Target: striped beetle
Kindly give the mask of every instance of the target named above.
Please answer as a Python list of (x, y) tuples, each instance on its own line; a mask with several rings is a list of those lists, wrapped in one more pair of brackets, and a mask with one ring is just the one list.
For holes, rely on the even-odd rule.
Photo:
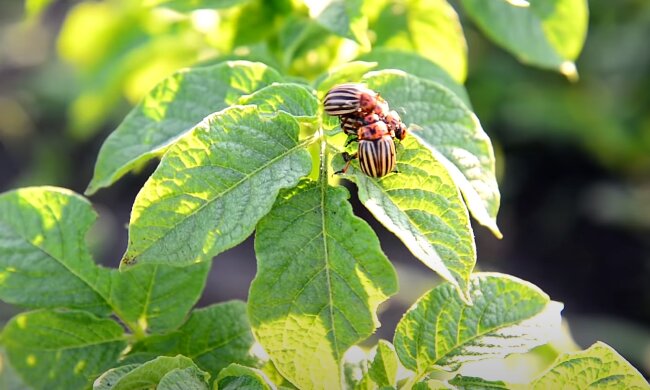
[(358, 152), (353, 155), (346, 153), (342, 154), (346, 164), (342, 170), (335, 173), (345, 173), (348, 169), (350, 164), (353, 159), (358, 158), (359, 160), (361, 171), (365, 174), (372, 177), (382, 177), (395, 170), (396, 161), (395, 148), (394, 142), (386, 124), (382, 121), (378, 121), (359, 128), (357, 134), (359, 141)]
[(326, 113), (333, 116), (354, 115), (361, 113), (363, 115), (371, 113), (377, 105), (377, 101), (383, 101), (378, 94), (361, 84), (353, 83), (347, 83), (338, 85), (329, 90), (326, 95), (324, 101), (324, 109)]

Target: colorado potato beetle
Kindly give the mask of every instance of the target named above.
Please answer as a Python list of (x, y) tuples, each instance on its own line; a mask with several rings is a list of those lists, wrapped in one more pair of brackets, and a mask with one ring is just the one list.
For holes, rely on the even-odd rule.
[(379, 120), (370, 124), (360, 127), (357, 132), (357, 136), (359, 140), (358, 151), (355, 155), (343, 154), (346, 164), (342, 170), (335, 173), (344, 173), (348, 170), (350, 163), (353, 159), (358, 158), (359, 160), (361, 171), (365, 174), (372, 177), (382, 177), (395, 170), (396, 160), (395, 147), (393, 139), (385, 122)]
[(348, 83), (338, 85), (329, 90), (326, 95), (324, 101), (324, 108), (326, 113), (333, 116), (340, 116), (360, 113), (365, 114), (372, 112), (375, 108), (379, 97), (377, 93), (360, 84), (352, 83)]

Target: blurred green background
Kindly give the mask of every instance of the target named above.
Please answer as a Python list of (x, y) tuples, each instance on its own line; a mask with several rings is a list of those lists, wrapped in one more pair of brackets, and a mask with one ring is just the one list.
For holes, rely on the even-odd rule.
[[(473, 106), (496, 149), (502, 204), (498, 220), (505, 239), (497, 240), (483, 227), (475, 226), (479, 269), (513, 274), (539, 286), (554, 299), (565, 303), (564, 314), (576, 342), (584, 348), (597, 339), (607, 342), (646, 374), (650, 376), (650, 3), (646, 0), (620, 0), (616, 2), (590, 1), (589, 35), (577, 65), (581, 79), (573, 84), (559, 74), (524, 66), (484, 37), (457, 6), (469, 47), (469, 70), (466, 85)], [(313, 79), (333, 63), (344, 62), (346, 40), (326, 33), (299, 14), (291, 14), (292, 1), (248, 1), (245, 6), (219, 11), (178, 12), (139, 5), (136, 1), (112, 0), (103, 2), (53, 1), (40, 14), (38, 5), (47, 1), (33, 1), (28, 15), (22, 1), (0, 1), (0, 192), (27, 185), (57, 185), (82, 193), (89, 182), (100, 145), (134, 104), (159, 80), (183, 66), (237, 57), (260, 59), (291, 74)], [(126, 227), (133, 199), (154, 165), (142, 167), (140, 175), (129, 175), (91, 198), (101, 218), (88, 238), (98, 261), (116, 267), (126, 245)], [(436, 281), (432, 273), (411, 256), (401, 242), (380, 226), (352, 195), (355, 211), (376, 229), (386, 253), (399, 269), (402, 293), (382, 312), (382, 337), (389, 337), (404, 310)], [(245, 243), (217, 257), (201, 304), (235, 298), (245, 298), (256, 267), (251, 238)], [(320, 42), (319, 50), (311, 50), (292, 38), (292, 27)], [(18, 309), (1, 306), (0, 320), (4, 321)], [(269, 45), (260, 45), (260, 40), (273, 36)]]

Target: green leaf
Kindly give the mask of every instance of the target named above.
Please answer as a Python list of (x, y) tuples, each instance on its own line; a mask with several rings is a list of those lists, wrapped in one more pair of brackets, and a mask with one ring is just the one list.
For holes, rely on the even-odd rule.
[(370, 72), (364, 79), (368, 86), (381, 92), (383, 97), (397, 110), (404, 110), (403, 121), (412, 129), (412, 135), (420, 140), (447, 169), (460, 189), (470, 211), (479, 223), (489, 228), (498, 238), (502, 237), (495, 221), (501, 199), (495, 175), (495, 158), (490, 140), (483, 130), (477, 117), (455, 96), (447, 89), (436, 83), (396, 71)]
[(255, 243), (258, 265), (257, 275), (251, 285), (249, 297), (249, 315), (255, 336), (270, 356), (278, 370), (297, 387), (307, 389), (317, 388), (336, 389), (342, 386), (341, 361), (344, 353), (351, 346), (368, 337), (379, 325), (376, 315), (377, 306), (398, 290), (395, 271), (381, 251), (377, 237), (366, 223), (353, 215), (351, 206), (346, 200), (349, 193), (342, 187), (329, 187), (325, 183), (303, 180), (298, 187), (282, 192), (271, 212), (258, 223)]
[(398, 359), (394, 347), (390, 342), (383, 340), (379, 340), (376, 350), (376, 354), (368, 370), (369, 377), (380, 387), (387, 386), (396, 386), (396, 377), (398, 369)]
[(494, 358), (501, 358), (513, 353), (522, 353), (547, 342), (560, 325), (561, 304), (550, 301), (547, 295), (533, 285), (513, 277), (499, 274), (480, 273), (473, 275), (469, 290), (473, 305), (468, 305), (461, 300), (453, 287), (447, 283), (441, 284), (424, 295), (409, 309), (397, 326), (394, 342), (399, 358), (405, 367), (414, 371), (420, 377), (428, 373), (435, 367), (450, 371), (456, 370), (465, 362)]
[(259, 90), (250, 95), (243, 96), (239, 99), (238, 104), (245, 105), (257, 105), (260, 112), (270, 114), (280, 111), (290, 114), (300, 122), (312, 126), (316, 126), (319, 103), (313, 91), (303, 85), (292, 83), (278, 83), (266, 87)]
[(487, 36), (518, 58), (521, 62), (545, 68), (557, 70), (571, 79), (578, 77), (573, 61), (578, 57), (586, 37), (588, 21), (588, 9), (587, 0), (539, 0), (527, 2), (518, 2), (519, 5), (506, 1), (461, 0), (465, 10)]
[(378, 66), (376, 70), (391, 69), (396, 69), (401, 70), (411, 75), (439, 83), (447, 88), (463, 101), (467, 107), (471, 107), (469, 97), (464, 86), (452, 78), (448, 72), (444, 70), (441, 66), (418, 54), (397, 49), (382, 48), (378, 48), (369, 53), (360, 56), (359, 60), (372, 62), (376, 62)]
[(140, 366), (140, 364), (128, 364), (111, 369), (105, 372), (93, 382), (93, 390), (111, 390), (116, 383), (125, 375), (136, 368)]
[(468, 281), (476, 260), (475, 246), (468, 213), (458, 189), (442, 163), (436, 160), (428, 149), (424, 147), (413, 137), (407, 137), (396, 149), (398, 174), (390, 174), (379, 179), (375, 179), (365, 175), (358, 168), (356, 160), (345, 177), (352, 180), (358, 185), (358, 197), (377, 219), (400, 239), (419, 260), (457, 287), (467, 300)]
[(210, 388), (202, 376), (202, 372), (194, 367), (189, 367), (184, 369), (175, 369), (171, 371), (163, 377), (156, 388), (156, 390), (209, 390)]
[(269, 379), (264, 372), (257, 369), (236, 364), (231, 364), (220, 372), (215, 382), (217, 385), (217, 389), (225, 390), (228, 389), (243, 389), (275, 390), (275, 386)]
[(530, 389), (592, 388), (626, 389), (631, 390), (650, 389), (650, 386), (640, 373), (612, 348), (601, 342), (597, 342), (587, 350), (560, 356), (550, 369), (545, 372), (532, 382)]
[(82, 309), (97, 313), (108, 313), (109, 309), (101, 291), (101, 272), (93, 261), (85, 243), (85, 235), (97, 217), (88, 201), (70, 191), (52, 187), (32, 187), (12, 191), (0, 195), (0, 299), (6, 302), (33, 308), (43, 308), (64, 307)]
[(132, 349), (132, 353), (138, 354), (163, 355), (174, 355), (181, 354), (194, 360), (201, 369), (215, 375), (222, 369), (232, 363), (237, 363), (248, 365), (256, 363), (256, 359), (250, 354), (254, 341), (246, 315), (246, 305), (239, 301), (230, 301), (195, 310), (191, 314), (187, 322), (175, 331), (162, 335), (152, 335), (135, 344)]
[(132, 110), (118, 127), (106, 140), (100, 149), (93, 178), (85, 194), (93, 194), (99, 189), (110, 185), (131, 170), (145, 162), (163, 154), (167, 149), (205, 117), (210, 114), (223, 109), (236, 102), (240, 96), (251, 93), (282, 78), (277, 72), (263, 64), (243, 61), (230, 61), (212, 66), (187, 69), (177, 72), (160, 83)]
[(210, 375), (202, 371), (195, 366), (191, 366), (186, 368), (181, 368), (175, 369), (167, 373), (160, 381), (156, 389), (157, 390), (208, 390), (209, 388), (207, 382), (209, 379)]
[[(180, 355), (173, 357), (162, 356), (138, 366), (132, 369), (117, 379), (109, 389), (116, 390), (134, 390), (155, 388), (159, 389), (166, 388), (159, 386), (164, 384), (163, 380), (169, 373), (174, 373), (171, 379), (176, 378), (190, 374), (191, 381), (189, 383), (195, 386), (197, 378), (200, 382), (201, 378), (204, 383), (209, 379), (210, 375), (198, 369), (191, 359)], [(168, 387), (174, 383), (167, 380), (165, 385), (169, 390), (175, 387)], [(183, 370), (189, 368), (192, 370), (184, 372), (186, 375), (178, 374), (179, 370)], [(196, 388), (201, 389), (201, 387), (193, 387), (185, 386), (181, 389), (188, 389)], [(202, 388), (207, 390), (207, 385)]]
[(211, 263), (205, 262), (181, 268), (155, 264), (145, 264), (128, 269), (124, 271), (110, 270), (111, 284), (109, 300), (114, 310), (124, 322), (128, 324), (131, 329), (143, 332), (162, 332), (176, 328), (184, 322), (187, 314), (198, 300), (205, 286)]
[(155, 7), (163, 7), (175, 10), (181, 12), (190, 12), (199, 9), (222, 9), (231, 7), (248, 2), (250, 0), (143, 0), (144, 6)]
[(311, 0), (306, 2), (311, 17), (324, 27), (338, 35), (355, 41), (360, 44), (363, 49), (368, 50), (370, 47), (370, 42), (368, 38), (368, 21), (362, 10), (363, 0), (323, 0), (317, 1)]
[(338, 84), (353, 82), (359, 82), (364, 74), (373, 69), (378, 65), (376, 63), (359, 61), (353, 61), (338, 66), (332, 69), (318, 78), (315, 83), (317, 87), (319, 98), (323, 99), (328, 90)]
[(415, 52), (439, 65), (459, 83), (463, 83), (466, 77), (467, 69), (467, 47), (460, 22), (454, 9), (444, 0), (406, 0), (402, 1), (391, 1), (384, 7), (375, 23), (371, 28), (377, 35), (375, 46), (379, 46)]
[(5, 327), (0, 336), (13, 367), (27, 384), (35, 388), (60, 389), (72, 389), (88, 387), (97, 376), (109, 367), (115, 364), (119, 355), (126, 346), (122, 327), (112, 320), (98, 318), (86, 312), (80, 311), (60, 311), (40, 310), (20, 314), (11, 319)]
[(505, 382), (501, 381), (489, 381), (481, 378), (458, 375), (449, 381), (449, 383), (459, 390), (508, 390), (509, 386)]
[(299, 178), (310, 173), (311, 160), (303, 144), (298, 142), (299, 124), (289, 115), (280, 111), (274, 116), (260, 116), (256, 106), (235, 106), (208, 117), (177, 143), (165, 154), (158, 168), (145, 184), (137, 196), (132, 210), (129, 233), (129, 244), (121, 266), (139, 263), (163, 263), (175, 265), (187, 265), (208, 259), (244, 240), (253, 230), (258, 220), (269, 211), (280, 189), (295, 185)]
[(50, 5), (54, 0), (25, 0), (25, 6), (26, 16), (29, 18), (36, 18), (40, 16)]
[[(428, 379), (428, 380), (421, 382), (416, 383), (412, 388), (412, 390), (448, 390), (453, 389), (443, 382), (438, 380)], [(455, 390), (461, 390), (459, 389), (454, 389)]]

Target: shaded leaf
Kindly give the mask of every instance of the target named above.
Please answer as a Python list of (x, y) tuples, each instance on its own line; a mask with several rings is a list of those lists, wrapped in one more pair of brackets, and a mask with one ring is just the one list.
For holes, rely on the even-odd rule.
[(208, 115), (221, 110), (236, 102), (239, 97), (250, 93), (281, 79), (277, 72), (263, 64), (243, 61), (230, 61), (212, 66), (187, 69), (177, 72), (161, 82), (130, 112), (119, 126), (106, 140), (100, 149), (93, 178), (85, 193), (92, 194), (101, 188), (109, 186), (135, 167), (153, 158), (161, 155), (182, 136)]
[(36, 18), (40, 16), (51, 4), (54, 0), (25, 0), (25, 6), (26, 16), (29, 18)]
[(650, 385), (636, 369), (613, 349), (609, 346), (601, 342), (597, 342), (585, 351), (562, 355), (557, 360), (549, 369), (532, 382), (530, 388), (537, 389), (585, 388), (638, 389), (650, 389)]
[(321, 25), (337, 35), (353, 40), (360, 44), (363, 48), (367, 49), (371, 48), (367, 33), (368, 27), (368, 22), (367, 18), (362, 12), (363, 0), (321, 0), (319, 1), (309, 0), (305, 2), (309, 9), (310, 16), (316, 20)]
[(210, 376), (210, 375), (202, 371), (195, 366), (191, 366), (184, 368), (178, 368), (168, 372), (160, 381), (156, 389), (157, 390), (208, 390), (209, 388), (207, 382)]
[(460, 22), (455, 11), (446, 0), (407, 0), (405, 1), (391, 1), (383, 8), (377, 20), (371, 27), (377, 34), (376, 46), (380, 46), (409, 51), (413, 51), (441, 66), (457, 83), (463, 83), (466, 77), (467, 67), (467, 47)]
[(403, 110), (403, 120), (412, 131), (412, 135), (421, 141), (447, 169), (463, 194), (469, 210), (479, 223), (489, 228), (498, 237), (502, 237), (495, 221), (501, 199), (495, 175), (495, 158), (490, 140), (483, 130), (477, 117), (455, 96), (447, 89), (436, 83), (395, 71), (370, 72), (365, 78), (366, 83), (373, 89), (380, 90), (393, 109)]
[(129, 245), (120, 266), (138, 263), (163, 263), (175, 265), (187, 265), (208, 259), (244, 240), (253, 230), (257, 222), (271, 207), (279, 189), (295, 185), (299, 178), (310, 173), (311, 160), (303, 144), (298, 143), (299, 124), (289, 115), (280, 111), (274, 116), (260, 116), (255, 106), (235, 106), (208, 117), (166, 153), (158, 168), (145, 184), (137, 196), (132, 210), (129, 233)]
[(276, 387), (265, 374), (265, 373), (257, 369), (236, 364), (232, 364), (222, 370), (215, 381), (217, 388), (222, 390), (231, 389), (239, 389), (243, 388), (250, 389), (271, 390), (275, 390)]
[[(374, 62), (378, 64), (376, 70), (391, 69), (396, 69), (401, 70), (411, 75), (439, 83), (451, 91), (465, 103), (467, 107), (472, 107), (465, 86), (453, 79), (448, 72), (444, 70), (441, 66), (418, 54), (397, 49), (381, 48), (377, 48), (371, 52), (360, 56), (358, 60)], [(377, 91), (379, 92), (383, 95), (382, 91)]]
[(60, 311), (40, 310), (18, 314), (9, 321), (0, 335), (2, 343), (5, 347), (13, 368), (19, 373), (23, 381), (34, 388), (61, 389), (65, 390), (89, 387), (95, 378), (106, 369), (116, 363), (119, 355), (126, 346), (122, 327), (112, 320), (98, 318), (86, 312), (80, 311)]
[(109, 300), (113, 309), (126, 324), (132, 329), (136, 329), (142, 332), (162, 332), (176, 328), (184, 322), (187, 314), (198, 300), (205, 286), (211, 263), (204, 262), (181, 268), (156, 264), (145, 264), (122, 271), (110, 270), (111, 284)]
[[(424, 381), (416, 383), (412, 388), (412, 390), (449, 390), (453, 389), (444, 382), (437, 380), (429, 379)], [(461, 390), (455, 388), (452, 390)]]
[(473, 305), (468, 305), (462, 301), (453, 287), (447, 283), (439, 285), (421, 297), (407, 312), (397, 326), (394, 342), (399, 358), (405, 367), (415, 371), (419, 377), (436, 367), (451, 371), (458, 369), (464, 362), (493, 358), (501, 358), (513, 353), (522, 353), (547, 342), (560, 325), (561, 304), (550, 301), (547, 295), (533, 285), (511, 276), (487, 273), (479, 273), (472, 276), (469, 290)]
[(358, 196), (363, 203), (380, 222), (396, 235), (419, 260), (457, 287), (467, 300), (467, 291), (468, 281), (476, 260), (475, 246), (468, 213), (457, 187), (447, 172), (445, 166), (435, 159), (429, 150), (421, 145), (414, 137), (407, 137), (397, 149), (397, 167), (400, 173), (388, 175), (378, 179), (371, 178), (360, 171), (355, 161), (345, 177), (354, 181), (358, 187)]
[(281, 373), (299, 388), (318, 388), (333, 389), (342, 387), (341, 362), (344, 352), (351, 346), (369, 336), (378, 326), (376, 311), (378, 305), (396, 292), (397, 286), (395, 271), (381, 251), (377, 238), (368, 225), (353, 215), (346, 189), (329, 187), (325, 183), (303, 180), (298, 187), (282, 193), (270, 213), (258, 223), (255, 243), (258, 265), (257, 275), (251, 286), (249, 297), (249, 316), (254, 333)]
[(53, 187), (31, 187), (11, 191), (0, 195), (0, 298), (6, 302), (33, 308), (43, 308), (64, 307), (81, 309), (98, 313), (109, 313), (109, 309), (102, 288), (103, 275), (92, 259), (85, 242), (85, 235), (97, 217), (88, 201), (70, 191)]
[(160, 6), (172, 9), (181, 12), (188, 12), (200, 9), (222, 9), (231, 7), (248, 2), (250, 0), (142, 0), (146, 6)]
[[(187, 385), (181, 388), (186, 389), (207, 389), (207, 385), (203, 387), (188, 387), (196, 384), (196, 379), (202, 379), (205, 383), (209, 378), (209, 374), (201, 371), (196, 367), (192, 360), (183, 356), (180, 355), (173, 357), (162, 356), (138, 366), (125, 373), (116, 380), (108, 389), (117, 390), (135, 390), (153, 388), (164, 389), (165, 387), (158, 386), (163, 384), (163, 380), (169, 373), (178, 373), (178, 369), (183, 370), (188, 368), (192, 369), (189, 373), (191, 372), (190, 379)], [(186, 376), (174, 374), (175, 377), (179, 379)], [(171, 384), (167, 379), (167, 386)], [(171, 389), (175, 387), (167, 387)]]
[(140, 364), (128, 364), (111, 369), (105, 372), (93, 382), (93, 390), (109, 390), (113, 389), (114, 385), (125, 375), (136, 368), (140, 366)]
[(455, 386), (459, 390), (508, 390), (509, 388), (505, 382), (501, 381), (489, 381), (481, 378), (458, 375), (449, 381), (450, 384)]
[(587, 0), (539, 0), (516, 4), (505, 1), (460, 0), (466, 11), (487, 36), (517, 57), (521, 62), (545, 68), (556, 69), (570, 78), (578, 77), (573, 61), (578, 57), (586, 37), (588, 21), (588, 9)]
[(248, 365), (256, 363), (256, 359), (250, 354), (254, 341), (246, 315), (246, 305), (239, 301), (230, 301), (194, 310), (185, 324), (175, 331), (162, 335), (152, 335), (134, 345), (131, 352), (137, 354), (153, 357), (159, 355), (174, 355), (181, 354), (190, 358), (201, 368), (214, 376), (222, 369), (232, 363)]

